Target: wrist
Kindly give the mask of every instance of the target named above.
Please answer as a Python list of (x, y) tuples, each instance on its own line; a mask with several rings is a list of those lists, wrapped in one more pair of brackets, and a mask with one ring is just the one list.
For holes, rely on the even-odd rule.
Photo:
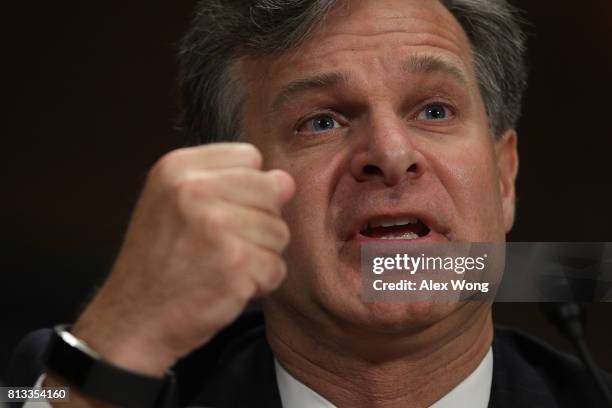
[(66, 329), (70, 326), (57, 326), (48, 344), (43, 358), (47, 372), (60, 378), (71, 384), (83, 394), (100, 401), (127, 407), (148, 407), (153, 408), (171, 406), (174, 399), (175, 378), (172, 372), (168, 371), (160, 378), (132, 371), (116, 365), (106, 360), (85, 342)]
[(122, 328), (115, 326), (105, 325), (102, 319), (94, 319), (91, 323), (87, 316), (83, 316), (70, 331), (76, 337), (83, 341), (106, 361), (120, 368), (144, 375), (160, 378), (173, 366), (178, 359), (168, 350), (160, 345), (158, 341), (149, 333), (142, 333), (138, 330)]

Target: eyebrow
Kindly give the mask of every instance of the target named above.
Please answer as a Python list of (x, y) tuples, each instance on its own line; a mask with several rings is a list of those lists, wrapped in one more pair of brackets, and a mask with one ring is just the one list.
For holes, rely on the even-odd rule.
[(349, 77), (346, 73), (340, 72), (330, 72), (296, 80), (291, 82), (283, 87), (276, 98), (272, 106), (273, 111), (277, 109), (289, 99), (293, 96), (304, 92), (332, 87), (341, 84), (347, 84), (351, 81)]
[(422, 74), (439, 73), (451, 76), (452, 77), (463, 85), (468, 85), (469, 83), (466, 75), (463, 70), (454, 63), (438, 56), (426, 55), (419, 55), (415, 56), (412, 56), (402, 64), (402, 70), (407, 73), (412, 74)]
[[(295, 80), (284, 86), (275, 99), (272, 105), (272, 111), (276, 110), (288, 100), (296, 95), (310, 91), (327, 88), (350, 83), (350, 77), (347, 73), (341, 72), (329, 72)], [(411, 57), (402, 64), (402, 71), (411, 74), (420, 74), (441, 73), (450, 76), (465, 86), (469, 83), (463, 70), (451, 62), (437, 56), (421, 56), (417, 55)]]

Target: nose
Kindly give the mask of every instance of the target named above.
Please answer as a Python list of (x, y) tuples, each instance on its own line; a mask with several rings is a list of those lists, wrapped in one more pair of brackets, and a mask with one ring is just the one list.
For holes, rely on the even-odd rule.
[(421, 177), (425, 171), (426, 161), (421, 152), (416, 148), (406, 127), (402, 123), (392, 124), (388, 120), (382, 122), (383, 124), (370, 126), (351, 162), (351, 173), (358, 182), (375, 181), (381, 181), (388, 186), (393, 186), (405, 180), (415, 180)]

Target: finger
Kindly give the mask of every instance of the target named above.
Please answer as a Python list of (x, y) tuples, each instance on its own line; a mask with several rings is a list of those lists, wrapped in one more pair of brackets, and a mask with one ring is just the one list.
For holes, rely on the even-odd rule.
[(287, 273), (286, 263), (279, 254), (264, 250), (260, 249), (253, 250), (249, 270), (249, 274), (255, 283), (256, 289), (255, 297), (260, 297), (268, 295), (279, 287), (286, 277)]
[(194, 199), (202, 199), (211, 198), (223, 200), (231, 203), (255, 208), (275, 214), (279, 214), (282, 205), (294, 194), (295, 186), (292, 178), (287, 173), (277, 170), (265, 173), (260, 171), (248, 169), (228, 169), (210, 173), (191, 174), (197, 190)]
[(290, 233), (288, 226), (280, 217), (251, 207), (247, 207), (224, 202), (220, 202), (215, 205), (208, 205), (202, 209), (208, 213), (203, 215), (203, 220), (214, 220), (214, 225), (212, 229), (207, 230), (209, 235), (216, 235), (221, 233), (234, 235), (250, 243), (266, 250), (278, 253), (282, 252), (289, 243)]
[(268, 172), (268, 174), (272, 176), (281, 187), (281, 203), (283, 204), (290, 200), (294, 196), (296, 189), (295, 181), (291, 175), (283, 170), (276, 169)]
[(153, 173), (161, 175), (164, 179), (169, 180), (175, 179), (188, 172), (193, 171), (215, 170), (233, 168), (242, 168), (261, 169), (263, 160), (262, 155), (256, 147), (250, 144), (242, 143), (215, 143), (212, 144), (179, 149), (172, 151), (163, 156), (154, 166)]

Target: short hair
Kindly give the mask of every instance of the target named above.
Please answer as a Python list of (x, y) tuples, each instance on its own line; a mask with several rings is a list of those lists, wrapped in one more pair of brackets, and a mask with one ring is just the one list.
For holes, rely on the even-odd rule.
[[(179, 82), (182, 103), (181, 126), (189, 135), (193, 144), (237, 140), (240, 135), (243, 102), (247, 96), (241, 84), (237, 67), (242, 56), (279, 55), (302, 44), (324, 21), (329, 12), (343, 0), (200, 0), (191, 26), (181, 43), (179, 55), (180, 65)], [(521, 104), (527, 81), (527, 72), (525, 64), (526, 37), (521, 28), (520, 13), (505, 0), (440, 0), (458, 21), (469, 39), (479, 87), (486, 109), (492, 135), (499, 138), (506, 130), (516, 128), (521, 109)]]

